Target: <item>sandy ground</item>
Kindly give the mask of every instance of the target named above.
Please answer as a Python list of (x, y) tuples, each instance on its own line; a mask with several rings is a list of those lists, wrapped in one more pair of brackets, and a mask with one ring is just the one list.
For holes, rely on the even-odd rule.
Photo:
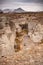
[[(36, 42), (41, 39), (40, 38), (42, 38), (42, 35), (43, 35), (43, 12), (42, 13), (36, 13), (36, 14), (35, 13), (31, 13), (29, 14), (27, 13), (27, 14), (24, 13), (24, 14), (22, 13), (21, 14), (2, 14), (0, 15), (0, 65), (43, 65), (43, 39), (42, 39), (42, 43), (36, 43)], [(32, 38), (30, 33), (31, 40), (28, 37), (24, 38), (23, 43), (26, 43), (26, 45), (24, 45), (24, 47), (20, 50), (21, 51), (15, 52), (15, 50), (14, 50), (14, 43), (16, 43), (14, 42), (14, 38), (15, 38), (15, 33), (14, 33), (14, 29), (15, 27), (12, 27), (12, 26), (15, 26), (13, 25), (15, 23), (15, 25), (17, 27), (17, 25), (18, 23), (22, 24), (23, 23), (24, 24), (25, 22), (28, 22), (30, 26), (29, 26), (31, 28), (31, 26), (34, 28), (36, 28), (34, 27), (37, 24), (33, 25), (35, 21), (36, 22), (39, 23), (40, 21), (41, 25), (40, 24), (38, 25), (39, 27), (36, 27), (38, 29), (38, 32), (40, 32), (41, 33), (41, 37), (39, 33), (36, 34), (36, 32), (32, 36)], [(3, 34), (3, 30), (1, 31), (1, 27), (2, 29), (5, 29)], [(10, 37), (11, 34), (13, 35)], [(9, 37), (10, 37), (10, 40), (9, 40)], [(36, 29), (34, 30), (37, 31)], [(30, 21), (31, 23), (29, 23)], [(11, 27), (9, 28), (9, 26)], [(30, 30), (33, 33), (34, 31), (33, 32)], [(33, 41), (35, 41), (35, 43)], [(39, 31), (40, 28), (40, 31)], [(5, 22), (3, 23), (3, 22)], [(12, 23), (13, 22), (13, 24)], [(17, 22), (19, 22), (17, 23)], [(8, 24), (6, 25), (6, 24)], [(8, 27), (7, 26), (8, 25)], [(12, 28), (14, 28), (12, 29)], [(36, 35), (34, 36), (34, 35)], [(37, 36), (39, 36), (37, 37)], [(19, 40), (20, 41), (20, 39)], [(2, 42), (2, 41), (4, 41)], [(38, 21), (38, 22), (37, 21)], [(33, 23), (32, 22), (33, 22)], [(31, 24), (32, 23), (32, 24)], [(42, 27), (41, 27), (42, 26)], [(13, 30), (13, 31), (12, 30)], [(11, 31), (12, 31), (12, 32)], [(42, 32), (41, 31), (42, 31)], [(39, 35), (38, 35), (39, 34)], [(39, 39), (38, 38), (39, 38)], [(33, 40), (33, 41), (32, 41)], [(37, 41), (36, 40), (37, 40)]]
[(15, 52), (15, 53), (9, 56), (8, 54), (8, 56), (4, 56), (0, 57), (0, 65), (43, 65), (43, 44), (37, 44), (39, 45), (35, 45), (27, 49), (19, 51), (20, 52)]

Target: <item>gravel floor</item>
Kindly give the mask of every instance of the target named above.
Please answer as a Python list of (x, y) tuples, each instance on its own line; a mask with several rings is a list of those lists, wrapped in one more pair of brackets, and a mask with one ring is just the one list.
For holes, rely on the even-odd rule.
[(43, 44), (41, 44), (33, 46), (29, 49), (22, 50), (18, 52), (15, 52), (13, 55), (9, 56), (4, 57), (6, 56), (1, 56), (0, 59), (0, 65), (43, 65)]

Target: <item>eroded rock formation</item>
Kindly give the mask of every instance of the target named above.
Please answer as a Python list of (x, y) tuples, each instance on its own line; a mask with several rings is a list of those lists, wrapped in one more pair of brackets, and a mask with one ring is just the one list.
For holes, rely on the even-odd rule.
[[(22, 18), (20, 18), (12, 19), (8, 16), (7, 15), (5, 16), (1, 16), (0, 19), (0, 50), (2, 47), (2, 52), (0, 54), (2, 55), (9, 55), (13, 53), (14, 52), (16, 51), (14, 50), (18, 51), (16, 50), (20, 51), (24, 49), (25, 49), (29, 48), (32, 44), (41, 43), (43, 39), (43, 24), (40, 23), (38, 19), (37, 21), (37, 17), (33, 16), (32, 18), (32, 16), (28, 17), (28, 15), (26, 18), (26, 15), (24, 19), (24, 17)], [(15, 16), (11, 17), (13, 18)], [(11, 50), (11, 51), (10, 52), (10, 50)], [(4, 53), (5, 54), (3, 54), (3, 53)]]

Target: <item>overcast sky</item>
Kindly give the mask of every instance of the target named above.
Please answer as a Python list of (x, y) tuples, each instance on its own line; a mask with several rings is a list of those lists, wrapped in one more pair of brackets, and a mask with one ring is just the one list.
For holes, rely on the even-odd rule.
[(43, 0), (0, 0), (0, 9), (10, 9), (8, 8), (12, 9), (19, 8), (20, 7), (27, 11), (43, 11)]

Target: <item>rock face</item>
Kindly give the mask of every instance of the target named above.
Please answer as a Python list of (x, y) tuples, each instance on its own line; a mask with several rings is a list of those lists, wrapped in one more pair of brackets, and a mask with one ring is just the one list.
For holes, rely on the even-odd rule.
[[(36, 23), (31, 22), (30, 24), (29, 22), (29, 33), (28, 34), (33, 41), (34, 42), (41, 42), (41, 40), (43, 37), (43, 31), (42, 26), (39, 22), (38, 24)], [(42, 28), (42, 32), (41, 30)]]
[[(33, 18), (35, 17), (32, 18), (32, 17), (29, 18), (29, 20), (26, 22), (26, 18), (22, 18), (22, 20), (21, 19), (18, 19), (18, 20), (17, 19), (16, 20), (11, 20), (7, 17), (5, 16), (0, 17), (0, 34), (2, 39), (1, 40), (2, 40), (2, 43), (8, 44), (8, 47), (11, 44), (11, 47), (13, 45), (13, 47), (12, 48), (14, 49), (14, 46), (16, 44), (17, 45), (19, 44), (21, 46), (23, 44), (25, 45), (24, 41), (23, 40), (25, 38), (26, 41), (26, 39), (25, 36), (27, 36), (29, 38), (30, 37), (31, 40), (33, 41), (34, 43), (38, 43), (41, 42), (42, 39), (43, 39), (43, 25), (36, 21), (36, 22), (32, 21)], [(20, 39), (21, 39), (21, 42), (20, 42)], [(16, 20), (18, 21), (17, 23)], [(22, 21), (24, 21), (23, 23)], [(29, 23), (28, 21), (30, 21)], [(15, 39), (17, 40), (15, 41)], [(16, 33), (16, 32), (18, 32)], [(19, 41), (17, 42), (17, 41)], [(14, 21), (15, 21), (15, 22)], [(21, 22), (22, 22), (22, 23)], [(18, 42), (19, 42), (19, 43)]]
[[(23, 65), (21, 64), (25, 65), (23, 64), (30, 65), (28, 64), (33, 65), (40, 65), (38, 64), (43, 65), (42, 61), (43, 63), (43, 24), (41, 23), (42, 21), (43, 22), (42, 20), (43, 18), (42, 14), (41, 16), (40, 13), (38, 14), (39, 13), (36, 14), (32, 15), (34, 14), (29, 15), (31, 14), (23, 14), (25, 15), (19, 14), (13, 14), (15, 15), (11, 14), (6, 14), (0, 15), (0, 59), (1, 57), (0, 61), (0, 65), (4, 65), (4, 63), (9, 65), (15, 65), (13, 64), (19, 65)], [(37, 18), (39, 18), (39, 15), (40, 15), (41, 19), (42, 18), (40, 23), (40, 21), (41, 20)], [(3, 60), (5, 60), (4, 62), (3, 64)], [(26, 63), (24, 63), (25, 60)], [(5, 58), (8, 57), (10, 58)], [(6, 63), (5, 62), (6, 60)]]

